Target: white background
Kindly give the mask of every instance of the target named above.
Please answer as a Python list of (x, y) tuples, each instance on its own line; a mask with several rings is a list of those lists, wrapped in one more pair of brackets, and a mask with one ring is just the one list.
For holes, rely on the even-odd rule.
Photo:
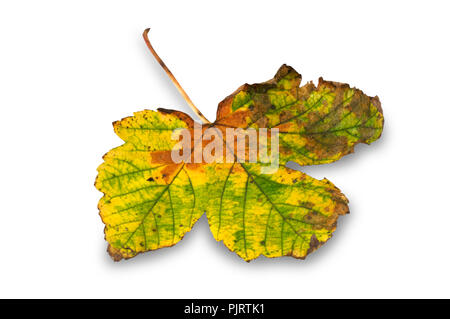
[[(0, 177), (0, 297), (71, 297), (222, 298), (411, 297), (449, 297), (450, 274), (449, 143), (449, 14), (450, 4), (444, 1), (372, 1), (250, 1), (53, 1), (2, 1), (0, 5), (0, 134), (1, 138)], [(155, 48), (205, 115), (213, 121), (217, 103), (245, 82), (254, 83), (270, 79), (282, 63), (288, 63), (302, 73), (304, 81), (324, 79), (350, 83), (368, 94), (380, 96), (385, 115), (385, 129), (380, 140), (370, 145), (359, 145), (354, 153), (333, 164), (303, 169), (316, 178), (327, 177), (350, 198), (351, 214), (341, 218), (335, 235), (327, 244), (303, 261), (290, 258), (273, 259), (261, 258), (248, 264), (214, 240), (204, 216), (177, 246), (141, 255), (131, 260), (114, 263), (107, 254), (97, 203), (101, 195), (93, 186), (97, 168), (104, 153), (122, 143), (113, 131), (111, 123), (141, 109), (163, 107), (192, 112), (147, 50), (140, 33), (147, 27), (152, 27), (150, 37)]]

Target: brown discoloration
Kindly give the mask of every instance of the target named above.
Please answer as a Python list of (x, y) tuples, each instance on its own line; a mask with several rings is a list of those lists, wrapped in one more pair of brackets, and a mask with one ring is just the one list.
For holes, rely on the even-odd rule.
[[(273, 109), (273, 106), (270, 102), (269, 97), (265, 94), (269, 89), (277, 87), (277, 83), (283, 78), (288, 76), (292, 78), (296, 89), (300, 84), (302, 76), (291, 67), (284, 64), (279, 69), (274, 77), (266, 82), (255, 84), (245, 84), (241, 86), (234, 92), (228, 96), (221, 102), (219, 104), (215, 123), (225, 125), (232, 127), (239, 127), (243, 128), (247, 127), (250, 121), (258, 123), (258, 127), (267, 127), (265, 126), (260, 126), (266, 124), (263, 116), (269, 109)], [(232, 107), (232, 103), (235, 96), (241, 92), (246, 92), (252, 95), (255, 104), (251, 109), (243, 110), (239, 109), (233, 112)]]
[(186, 168), (187, 168), (192, 171), (196, 170), (200, 170), (204, 171), (204, 163), (186, 163)]
[(312, 81), (309, 81), (308, 83), (303, 86), (298, 88), (296, 91), (297, 94), (296, 95), (298, 99), (303, 101), (307, 99), (307, 98), (316, 88), (316, 87)]
[(175, 164), (172, 159), (172, 154), (171, 156), (172, 151), (154, 151), (150, 153), (150, 162), (153, 164), (165, 164), (169, 165), (171, 164)]
[(318, 84), (317, 88), (320, 89), (324, 87), (326, 87), (330, 89), (331, 91), (335, 91), (339, 89), (349, 89), (350, 87), (348, 84), (339, 82), (331, 81), (326, 81), (321, 76), (318, 80)]
[(284, 110), (280, 113), (279, 118), (279, 119), (281, 122), (285, 121), (293, 116), (291, 112), (288, 110)]
[(177, 174), (184, 164), (182, 163), (178, 164), (169, 165), (165, 166), (161, 171), (161, 177), (165, 182), (166, 184), (170, 184), (171, 182)]
[[(283, 64), (279, 69), (275, 75), (273, 81), (276, 83), (280, 81), (282, 79), (288, 76), (293, 79), (295, 79), (294, 82), (294, 86), (298, 87), (300, 85), (302, 78), (301, 74), (298, 73), (295, 69), (290, 66)], [(267, 81), (270, 82), (272, 81)]]
[[(124, 248), (116, 248), (110, 245), (109, 243), (107, 250), (108, 253), (112, 259), (116, 262), (123, 260), (127, 260), (136, 257), (136, 256), (153, 250), (154, 249), (149, 249), (145, 251), (141, 251), (137, 252), (133, 251), (132, 249), (128, 247)], [(167, 248), (174, 246), (176, 243), (173, 244), (167, 245), (163, 245), (156, 249)], [(131, 252), (133, 253), (129, 255), (128, 255), (121, 253), (121, 249), (127, 250)], [(181, 235), (179, 241), (181, 241), (187, 233), (186, 231), (186, 233)], [(154, 232), (158, 231), (156, 229), (152, 229), (153, 233)]]
[(337, 136), (329, 134), (330, 135), (313, 135), (305, 137), (306, 147), (308, 151), (316, 155), (318, 159), (325, 158), (330, 158), (340, 153), (343, 155), (345, 155), (352, 151), (352, 148), (349, 148), (347, 144), (347, 138), (343, 136)]
[(222, 101), (219, 103), (216, 116), (216, 123), (221, 123), (221, 119), (223, 119), (227, 117), (231, 112), (232, 114), (232, 102), (235, 96), (236, 95), (242, 90), (244, 90), (247, 84), (240, 86), (235, 92), (234, 92), (228, 96)]
[(370, 115), (370, 98), (362, 93), (360, 90), (355, 89), (355, 92), (353, 97), (348, 106), (348, 110), (355, 114), (358, 118), (364, 119), (364, 117), (369, 117)]
[(307, 252), (307, 256), (308, 255), (318, 249), (323, 243), (320, 242), (315, 235), (314, 233), (311, 237), (310, 242), (310, 246)]
[(124, 258), (121, 253), (119, 249), (112, 247), (109, 243), (107, 250), (107, 251), (111, 257), (116, 263)]
[(187, 124), (188, 128), (193, 128), (194, 126), (194, 120), (187, 114), (183, 112), (179, 111), (161, 108), (156, 109), (161, 113), (166, 114), (170, 114), (175, 116)]
[(255, 118), (258, 120), (254, 121), (253, 119), (253, 121), (256, 127), (261, 128), (267, 128), (269, 126), (268, 123), (268, 118), (262, 115), (257, 115), (259, 116)]
[[(247, 127), (247, 126), (250, 121), (253, 112), (248, 109), (246, 110), (241, 110), (238, 112), (230, 113), (222, 119), (218, 120), (215, 124), (229, 127), (238, 127), (243, 128)], [(231, 111), (231, 107), (230, 105), (230, 109)]]
[(371, 100), (372, 103), (381, 114), (383, 114), (383, 112), (382, 108), (381, 103), (378, 96), (374, 96), (376, 97), (372, 97)]

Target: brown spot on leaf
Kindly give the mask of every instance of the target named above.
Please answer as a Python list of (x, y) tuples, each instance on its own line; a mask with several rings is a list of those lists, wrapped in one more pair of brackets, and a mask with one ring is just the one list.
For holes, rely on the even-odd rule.
[(309, 254), (311, 253), (321, 246), (322, 243), (318, 240), (315, 234), (314, 233), (311, 237), (310, 242), (310, 247), (308, 249), (307, 254)]

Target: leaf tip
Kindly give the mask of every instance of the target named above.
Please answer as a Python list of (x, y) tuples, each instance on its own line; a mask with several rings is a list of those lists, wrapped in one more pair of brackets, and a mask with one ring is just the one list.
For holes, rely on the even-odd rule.
[(121, 261), (123, 258), (122, 254), (121, 254), (119, 249), (112, 247), (109, 243), (107, 250), (108, 253), (112, 259), (116, 262)]

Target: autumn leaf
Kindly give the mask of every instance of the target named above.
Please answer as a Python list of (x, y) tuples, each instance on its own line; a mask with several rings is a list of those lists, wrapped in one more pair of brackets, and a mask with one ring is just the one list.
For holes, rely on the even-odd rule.
[(115, 260), (132, 257), (140, 252), (174, 245), (190, 230), (198, 218), (203, 214), (195, 202), (195, 193), (191, 179), (199, 174), (184, 165), (152, 163), (151, 155), (171, 150), (177, 141), (171, 139), (172, 130), (182, 127), (187, 127), (186, 123), (173, 115), (150, 111), (136, 112), (134, 116), (114, 123), (115, 131), (126, 143), (110, 151), (104, 157), (104, 162), (98, 169), (98, 175), (95, 185), (104, 195), (99, 204), (100, 215), (105, 225), (105, 237), (109, 244), (108, 251)]
[[(206, 212), (210, 228), (215, 239), (247, 261), (262, 255), (269, 257), (291, 256), (302, 259), (330, 239), (336, 228), (338, 216), (348, 213), (347, 198), (327, 179), (319, 180), (284, 166), (289, 160), (304, 165), (330, 163), (353, 151), (357, 143), (371, 143), (380, 137), (383, 126), (383, 115), (378, 97), (369, 97), (359, 90), (348, 85), (319, 79), (317, 86), (310, 82), (300, 87), (301, 77), (292, 67), (282, 65), (272, 80), (260, 84), (244, 85), (219, 104), (216, 122), (210, 123), (198, 110), (150, 45), (145, 31), (144, 37), (148, 46), (191, 106), (203, 121), (201, 130), (213, 129), (225, 136), (226, 128), (278, 129), (280, 138), (280, 168), (272, 174), (261, 174), (262, 163), (241, 162), (236, 156), (232, 162), (195, 163), (188, 161), (177, 163), (171, 159), (171, 153), (178, 141), (172, 137), (173, 131), (182, 128), (192, 132), (197, 124), (184, 112), (160, 109), (156, 111), (145, 110), (114, 123), (114, 131), (125, 143), (105, 154), (103, 163), (99, 167), (95, 186), (104, 194), (99, 203), (100, 216), (105, 225), (105, 239), (109, 242), (108, 251), (114, 260), (128, 259), (140, 253), (174, 245), (190, 230), (198, 219)], [(222, 140), (224, 147), (236, 151), (235, 146)]]
[(283, 64), (273, 79), (264, 83), (250, 85), (245, 84), (219, 104), (216, 123), (220, 127), (263, 128), (278, 128), (280, 136), (280, 162), (294, 161), (302, 165), (310, 165), (330, 163), (353, 151), (355, 145), (359, 143), (369, 144), (380, 137), (383, 126), (383, 117), (379, 97), (369, 97), (361, 91), (346, 84), (326, 81), (320, 78), (317, 88), (312, 82), (300, 87), (301, 76), (292, 68)]

